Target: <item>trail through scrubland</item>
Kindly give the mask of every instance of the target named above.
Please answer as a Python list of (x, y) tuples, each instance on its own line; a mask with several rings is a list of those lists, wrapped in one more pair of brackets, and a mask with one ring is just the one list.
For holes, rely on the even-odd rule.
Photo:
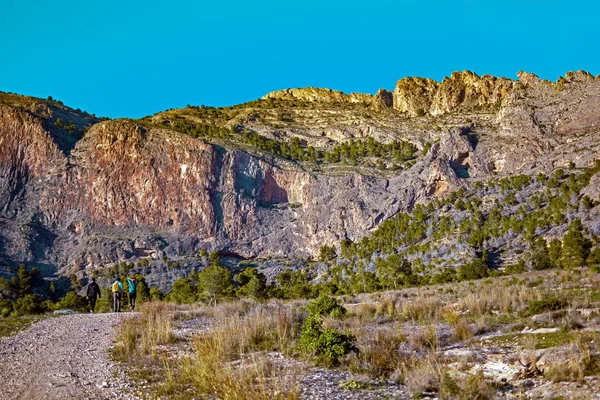
[(129, 314), (77, 314), (45, 319), (13, 337), (0, 339), (0, 399), (41, 399), (45, 400), (60, 399), (134, 399), (135, 397), (127, 393), (131, 386), (110, 359), (107, 351), (112, 345), (119, 322)]

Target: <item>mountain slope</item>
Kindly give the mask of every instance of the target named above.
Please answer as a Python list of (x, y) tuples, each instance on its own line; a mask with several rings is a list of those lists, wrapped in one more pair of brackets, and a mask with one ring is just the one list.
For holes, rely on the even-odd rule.
[[(600, 81), (583, 72), (569, 73), (555, 84), (521, 72), (517, 81), (457, 72), (440, 83), (418, 78), (401, 79), (392, 93), (381, 89), (376, 95), (349, 94), (323, 89), (296, 89), (270, 93), (260, 100), (228, 108), (192, 107), (166, 111), (138, 121), (119, 120), (103, 121), (55, 102), (0, 93), (0, 259), (6, 264), (24, 263), (41, 267), (45, 275), (94, 269), (120, 261), (151, 260), (154, 267), (173, 259), (185, 265), (203, 248), (240, 259), (276, 257), (295, 259), (316, 257), (324, 244), (339, 248), (342, 239), (358, 243), (391, 217), (443, 198), (462, 187), (468, 195), (504, 201), (502, 195), (481, 192), (480, 185), (515, 175), (552, 174), (557, 168), (588, 168), (600, 154)], [(441, 263), (452, 267), (474, 256), (479, 248), (456, 257), (442, 257)], [(597, 204), (583, 222), (597, 235)], [(449, 210), (434, 215), (450, 215), (459, 223), (460, 211)], [(589, 184), (587, 196), (596, 201), (598, 193)], [(574, 216), (570, 215), (563, 222), (562, 232)], [(491, 208), (482, 207), (485, 215)]]

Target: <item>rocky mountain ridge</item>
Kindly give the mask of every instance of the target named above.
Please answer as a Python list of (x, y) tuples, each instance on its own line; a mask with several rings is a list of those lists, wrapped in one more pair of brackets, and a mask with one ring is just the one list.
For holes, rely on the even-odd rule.
[[(551, 173), (558, 168), (590, 166), (600, 155), (600, 81), (585, 72), (569, 73), (556, 83), (541, 80), (532, 74), (520, 73), (517, 80), (482, 76), (466, 71), (453, 74), (441, 82), (420, 78), (401, 78), (393, 92), (381, 90), (375, 95), (346, 94), (326, 89), (294, 89), (270, 93), (261, 100), (229, 108), (192, 108), (166, 111), (142, 120), (101, 120), (89, 114), (69, 109), (56, 102), (0, 93), (0, 261), (10, 265), (22, 263), (41, 267), (45, 275), (80, 273), (121, 261), (188, 259), (204, 249), (243, 259), (276, 257), (295, 259), (316, 258), (322, 245), (338, 246), (343, 238), (358, 242), (390, 217), (447, 195), (453, 190), (515, 174)], [(401, 161), (371, 153), (344, 156), (345, 146), (369, 140), (372, 147), (405, 140), (417, 148), (415, 155)], [(278, 144), (276, 153), (264, 145)]]

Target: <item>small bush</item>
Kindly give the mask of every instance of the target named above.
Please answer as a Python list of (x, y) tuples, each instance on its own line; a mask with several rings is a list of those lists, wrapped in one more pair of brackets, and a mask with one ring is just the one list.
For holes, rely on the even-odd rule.
[(477, 259), (467, 264), (463, 265), (459, 268), (458, 276), (460, 280), (473, 280), (488, 277), (490, 272), (488, 267), (482, 259)]
[(308, 310), (310, 315), (317, 316), (323, 316), (327, 315), (333, 318), (338, 318), (342, 317), (346, 314), (346, 310), (340, 303), (337, 299), (327, 296), (323, 296), (309, 303)]
[(298, 345), (299, 350), (305, 354), (310, 354), (316, 356), (318, 360), (329, 366), (338, 364), (340, 359), (356, 349), (355, 344), (355, 337), (349, 333), (344, 334), (333, 328), (324, 328), (322, 320), (317, 316), (311, 315), (305, 321)]
[(0, 316), (2, 316), (4, 318), (8, 317), (12, 311), (12, 308), (4, 307), (0, 309)]
[(520, 261), (516, 264), (511, 264), (506, 266), (505, 269), (505, 273), (510, 274), (517, 274), (522, 273), (526, 271), (526, 266), (523, 260), (518, 260)]

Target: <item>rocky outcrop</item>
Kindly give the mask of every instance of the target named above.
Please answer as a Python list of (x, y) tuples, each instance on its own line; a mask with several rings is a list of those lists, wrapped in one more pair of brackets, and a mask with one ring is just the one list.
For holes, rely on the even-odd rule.
[(394, 109), (398, 111), (407, 113), (412, 116), (418, 116), (426, 114), (430, 108), (439, 86), (438, 82), (431, 79), (411, 77), (407, 77), (398, 81), (394, 93)]
[(384, 110), (392, 108), (394, 103), (394, 97), (393, 93), (389, 91), (384, 89), (380, 89), (376, 94), (373, 99), (372, 103), (372, 107), (376, 110)]
[(265, 99), (274, 99), (292, 101), (304, 101), (330, 103), (363, 103), (370, 104), (372, 100), (372, 96), (367, 94), (359, 93), (352, 93), (349, 95), (342, 92), (330, 89), (309, 87), (307, 88), (299, 88), (276, 91), (269, 93), (262, 98)]
[(426, 114), (439, 115), (451, 112), (458, 109), (489, 108), (498, 107), (502, 100), (512, 88), (514, 81), (504, 78), (498, 78), (488, 75), (481, 76), (469, 71), (455, 72), (440, 83), (430, 79), (408, 77), (398, 81), (394, 94), (394, 110), (407, 113), (412, 116), (418, 116)]
[(452, 73), (451, 77), (444, 79), (436, 92), (429, 110), (429, 114), (436, 115), (448, 113), (461, 108), (468, 110), (476, 108), (492, 109), (499, 106), (504, 97), (509, 93), (513, 86), (514, 81), (504, 78), (498, 78), (488, 75), (480, 77), (475, 73), (468, 71)]

